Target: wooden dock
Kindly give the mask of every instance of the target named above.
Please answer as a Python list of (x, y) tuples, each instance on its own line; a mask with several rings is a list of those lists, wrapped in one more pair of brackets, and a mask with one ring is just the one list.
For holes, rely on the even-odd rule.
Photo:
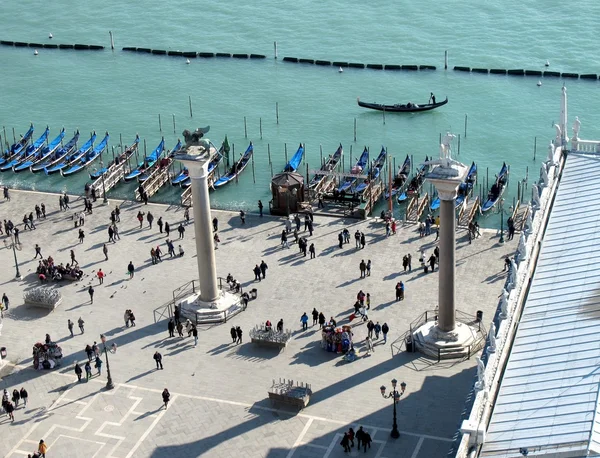
[(468, 228), (469, 225), (480, 211), (481, 205), (480, 199), (479, 195), (474, 198), (470, 197), (466, 197), (463, 203), (460, 208), (457, 218), (457, 223), (458, 227), (464, 228)]
[(528, 215), (529, 210), (529, 206), (521, 203), (522, 202), (518, 201), (512, 214), (512, 218), (514, 223), (515, 231), (518, 232), (522, 232), (525, 226)]
[(365, 190), (363, 194), (364, 202), (360, 204), (357, 208), (358, 216), (362, 219), (366, 219), (372, 212), (372, 210), (383, 194), (384, 187), (382, 181), (374, 181), (369, 184)]
[[(173, 162), (173, 158), (165, 158), (161, 160), (160, 165), (156, 167), (145, 181), (142, 186), (147, 195), (148, 198), (155, 194), (164, 184), (170, 180), (170, 168)], [(143, 200), (138, 187), (135, 191), (135, 200), (139, 201)]]
[(406, 208), (405, 217), (406, 222), (414, 223), (418, 222), (423, 212), (429, 205), (429, 196), (426, 192), (422, 199), (417, 195), (412, 197)]

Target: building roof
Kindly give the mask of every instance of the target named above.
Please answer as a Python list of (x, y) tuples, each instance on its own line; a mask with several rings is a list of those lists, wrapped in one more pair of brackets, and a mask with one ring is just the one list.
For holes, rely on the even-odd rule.
[(579, 457), (600, 454), (600, 415), (598, 406), (600, 373), (600, 155), (570, 153), (567, 159), (543, 240), (536, 268), (492, 414), (485, 441), (480, 453), (480, 457), (522, 457), (521, 449), (527, 449), (530, 456), (550, 456)]

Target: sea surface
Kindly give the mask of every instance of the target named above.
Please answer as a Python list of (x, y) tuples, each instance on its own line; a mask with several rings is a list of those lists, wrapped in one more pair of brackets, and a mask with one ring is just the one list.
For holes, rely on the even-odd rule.
[[(511, 179), (504, 206), (507, 212), (516, 197), (518, 182), (527, 178), (527, 198), (555, 132), (551, 125), (559, 119), (561, 78), (539, 78), (460, 73), (451, 70), (454, 65), (490, 68), (546, 69), (564, 72), (599, 73), (600, 65), (595, 19), (600, 17), (600, 2), (583, 0), (572, 5), (554, 0), (539, 2), (509, 0), (502, 2), (457, 1), (384, 2), (330, 1), (194, 2), (183, 0), (131, 2), (75, 2), (55, 1), (1, 2), (0, 39), (30, 42), (103, 44), (108, 48), (102, 52), (40, 49), (0, 47), (0, 124), (3, 143), (26, 131), (31, 121), (36, 126), (35, 139), (48, 124), (52, 140), (64, 125), (67, 139), (78, 128), (84, 138), (95, 129), (99, 141), (106, 130), (111, 134), (109, 150), (131, 143), (138, 132), (150, 153), (164, 135), (168, 149), (175, 145), (183, 129), (210, 125), (209, 138), (219, 146), (226, 134), (238, 157), (252, 139), (255, 146), (254, 169), (248, 167), (239, 180), (211, 194), (213, 207), (255, 210), (257, 200), (270, 201), (270, 150), (273, 174), (285, 167), (285, 148), (290, 158), (300, 142), (306, 144), (306, 160), (301, 170), (317, 168), (322, 155), (332, 154), (340, 142), (344, 147), (346, 168), (367, 145), (373, 157), (384, 144), (398, 167), (409, 153), (416, 162), (439, 154), (439, 134), (449, 131), (461, 136), (458, 155), (458, 137), (453, 145), (457, 160), (478, 163), (481, 193), (505, 161), (510, 165)], [(599, 81), (566, 80), (569, 97), (569, 125), (577, 114), (582, 122), (581, 138), (600, 138)], [(88, 178), (86, 171), (70, 178), (40, 174), (3, 172), (0, 183), (24, 189), (81, 193)], [(337, 68), (282, 62), (284, 56), (365, 63), (437, 65), (437, 71), (404, 72)], [(449, 104), (431, 113), (384, 115), (359, 108), (355, 98), (386, 103), (427, 102), (430, 91)], [(122, 52), (124, 46), (171, 50), (266, 54), (265, 60), (191, 59)], [(167, 185), (151, 200), (177, 204), (183, 189)], [(121, 184), (110, 193), (113, 197), (132, 198), (135, 184)], [(498, 226), (498, 211), (482, 220), (483, 226)], [(110, 51), (109, 30), (114, 33), (116, 50)], [(447, 49), (450, 69), (444, 72), (444, 53)], [(274, 59), (274, 40), (278, 45), (278, 59)]]

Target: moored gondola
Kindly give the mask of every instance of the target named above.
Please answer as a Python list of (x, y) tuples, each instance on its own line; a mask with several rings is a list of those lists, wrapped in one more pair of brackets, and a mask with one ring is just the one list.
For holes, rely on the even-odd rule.
[(375, 180), (379, 177), (381, 170), (385, 164), (387, 156), (387, 150), (383, 146), (378, 156), (373, 162), (371, 166), (367, 172), (368, 177), (360, 183), (355, 186), (354, 192), (359, 194), (365, 191), (370, 181)]
[[(331, 172), (335, 170), (339, 163), (342, 157), (343, 153), (343, 148), (341, 143), (334, 154), (329, 156), (325, 163), (321, 166), (320, 170), (326, 172)], [(316, 173), (309, 183), (309, 188), (314, 189), (325, 179), (327, 175), (320, 174)]]
[(492, 186), (488, 194), (487, 198), (481, 207), (481, 211), (484, 212), (491, 210), (497, 203), (502, 196), (505, 190), (508, 180), (509, 172), (509, 168), (504, 162), (502, 167), (496, 178), (495, 182)]
[(228, 173), (222, 176), (214, 182), (213, 187), (215, 188), (223, 186), (228, 183), (235, 179), (244, 169), (250, 161), (251, 157), (253, 153), (253, 145), (251, 141), (247, 149), (237, 162), (233, 165)]
[(422, 187), (425, 180), (425, 176), (428, 172), (431, 166), (427, 163), (429, 159), (427, 155), (424, 163), (419, 166), (415, 175), (409, 182), (408, 185), (404, 191), (398, 194), (397, 202), (401, 203), (405, 201), (412, 195), (418, 194)]
[[(407, 154), (406, 158), (402, 166), (399, 167), (399, 170), (392, 183), (391, 192), (391, 197), (395, 196), (399, 192), (403, 192), (404, 188), (407, 183), (408, 177), (410, 173), (411, 164), (411, 160), (410, 155)], [(390, 192), (387, 188), (384, 194), (386, 201), (390, 196)]]

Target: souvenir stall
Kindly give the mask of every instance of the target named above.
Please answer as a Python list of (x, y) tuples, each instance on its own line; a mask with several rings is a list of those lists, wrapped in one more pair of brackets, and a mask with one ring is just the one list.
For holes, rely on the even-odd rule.
[(352, 346), (352, 331), (350, 326), (345, 325), (345, 326), (336, 327), (329, 325), (325, 325), (322, 330), (322, 340), (321, 344), (322, 348), (329, 352), (344, 353), (348, 352)]

